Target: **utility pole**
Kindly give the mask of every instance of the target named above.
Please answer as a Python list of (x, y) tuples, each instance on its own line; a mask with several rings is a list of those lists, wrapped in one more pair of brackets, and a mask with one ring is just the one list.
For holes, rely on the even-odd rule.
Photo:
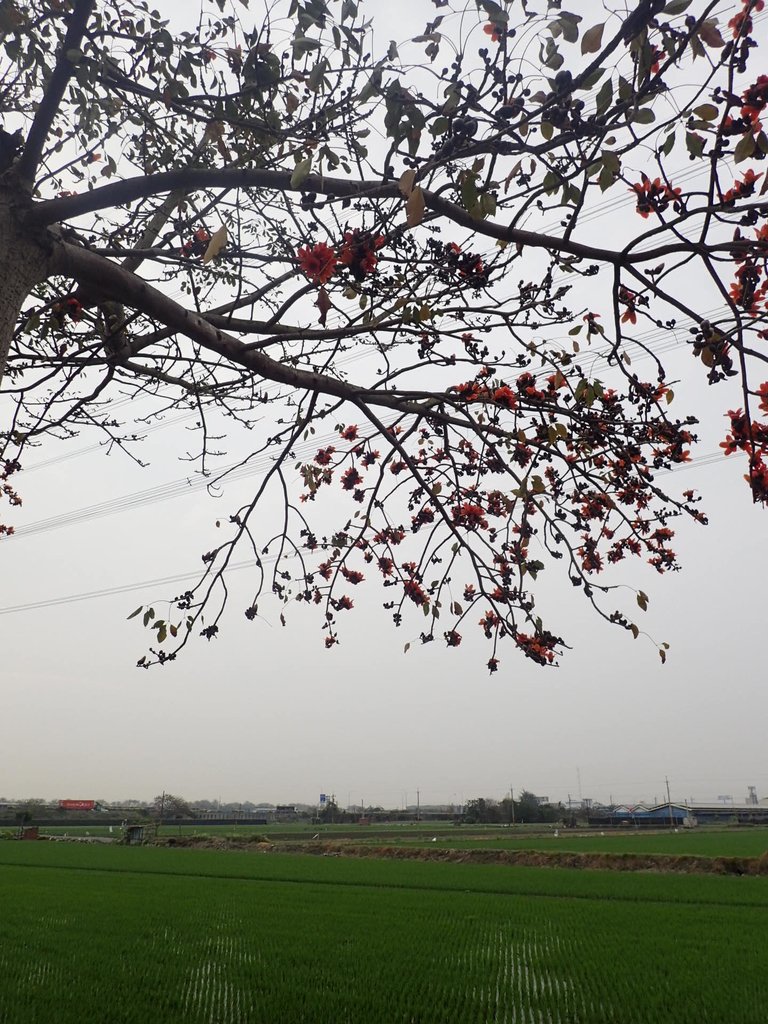
[(674, 827), (674, 820), (670, 795), (669, 782), (667, 776), (665, 776), (665, 781), (668, 801), (668, 805), (670, 822), (670, 827)]
[(417, 792), (417, 807), (416, 818), (417, 822), (420, 821), (420, 791), (417, 787), (416, 794)]
[(512, 826), (516, 824), (515, 814), (514, 793), (513, 789), (514, 788), (510, 787), (510, 793), (511, 815), (511, 820)]

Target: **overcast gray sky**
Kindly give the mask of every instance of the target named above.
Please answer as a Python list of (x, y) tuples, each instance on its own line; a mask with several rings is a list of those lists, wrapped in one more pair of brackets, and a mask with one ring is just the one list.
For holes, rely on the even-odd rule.
[[(143, 470), (120, 454), (95, 451), (64, 459), (96, 438), (45, 446), (17, 479), (25, 504), (13, 517), (20, 535), (0, 545), (0, 627), (2, 638), (2, 708), (0, 718), (0, 795), (7, 797), (150, 798), (163, 789), (192, 798), (315, 802), (320, 792), (335, 793), (339, 801), (402, 805), (420, 790), (422, 802), (454, 802), (526, 788), (557, 799), (633, 800), (663, 796), (666, 775), (674, 798), (743, 797), (749, 784), (768, 797), (765, 727), (768, 712), (763, 651), (768, 511), (751, 506), (742, 461), (709, 459), (725, 432), (724, 410), (740, 403), (732, 389), (711, 389), (682, 343), (668, 356), (668, 367), (687, 377), (675, 400), (704, 419), (694, 465), (675, 474), (677, 489), (700, 488), (712, 523), (707, 529), (686, 525), (678, 537), (684, 572), (668, 578), (625, 565), (626, 581), (647, 591), (652, 603), (639, 624), (672, 647), (663, 667), (652, 644), (599, 622), (569, 586), (550, 586), (547, 596), (574, 645), (558, 670), (546, 671), (503, 649), (501, 671), (488, 677), (483, 637), (467, 635), (460, 649), (403, 644), (416, 639), (420, 626), (413, 620), (395, 631), (377, 593), (355, 594), (357, 609), (345, 624), (340, 647), (326, 652), (316, 611), (289, 610), (287, 628), (280, 627), (276, 606), (253, 624), (243, 620), (248, 570), (232, 575), (232, 610), (219, 641), (197, 643), (176, 663), (144, 673), (133, 666), (144, 650), (145, 632), (125, 617), (139, 604), (159, 603), (183, 588), (176, 584), (6, 614), (8, 608), (195, 571), (200, 553), (216, 543), (214, 523), (252, 490), (255, 477), (230, 484), (218, 500), (190, 486), (169, 500), (155, 500), (105, 517), (85, 516), (73, 524), (23, 535), (23, 526), (182, 479), (190, 470), (177, 456), (192, 446), (185, 420), (150, 433), (141, 453), (151, 464)], [(609, 209), (592, 230), (596, 239), (617, 228)], [(436, 11), (425, 1), (415, 31)], [(247, 450), (242, 439), (230, 438), (232, 457)], [(400, 18), (418, 5), (387, 5)], [(601, 5), (590, 0), (578, 12), (592, 8), (598, 21)]]

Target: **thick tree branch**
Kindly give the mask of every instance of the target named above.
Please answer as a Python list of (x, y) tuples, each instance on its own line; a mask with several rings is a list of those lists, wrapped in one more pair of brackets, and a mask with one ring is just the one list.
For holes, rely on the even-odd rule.
[(70, 51), (78, 50), (89, 19), (93, 11), (95, 0), (76, 0), (70, 16), (67, 31), (57, 56), (55, 67), (42, 100), (37, 110), (22, 153), (17, 165), (17, 172), (21, 180), (31, 185), (40, 162), (47, 137), (63, 98), (67, 86), (73, 74), (75, 66), (69, 56)]
[(422, 416), (426, 415), (465, 426), (465, 422), (440, 412), (436, 407), (440, 399), (433, 395), (423, 402), (391, 392), (353, 385), (321, 373), (294, 368), (270, 358), (263, 351), (245, 345), (236, 338), (211, 324), (201, 315), (186, 309), (160, 291), (119, 266), (89, 251), (65, 242), (56, 245), (52, 259), (53, 272), (76, 280), (82, 285), (111, 300), (123, 303), (161, 321), (169, 328), (187, 337), (209, 351), (213, 352), (263, 378), (304, 391), (321, 393), (360, 405), (374, 405)]
[[(285, 193), (315, 192), (329, 197), (351, 197), (371, 199), (402, 199), (397, 182), (356, 181), (316, 175), (309, 175), (300, 186), (292, 186), (290, 172), (259, 169), (230, 169), (182, 169), (129, 179), (100, 187), (83, 194), (34, 204), (25, 219), (32, 225), (48, 225), (169, 191), (190, 192), (213, 187), (242, 188), (263, 188)], [(662, 258), (671, 254), (696, 252), (703, 255), (718, 251), (754, 248), (754, 243), (746, 241), (703, 246), (676, 242), (638, 253), (595, 247), (555, 236), (498, 224), (492, 221), (478, 219), (457, 204), (425, 189), (424, 197), (427, 208), (476, 234), (513, 244), (543, 249), (555, 253), (565, 253), (578, 258), (621, 266)]]
[[(243, 188), (264, 188), (286, 193), (315, 192), (326, 196), (374, 199), (402, 199), (397, 181), (356, 181), (316, 175), (309, 175), (300, 186), (291, 186), (291, 172), (259, 169), (229, 169), (177, 170), (128, 179), (97, 188), (81, 195), (51, 200), (35, 205), (27, 217), (32, 224), (50, 224), (173, 190), (193, 191), (214, 187)], [(566, 253), (585, 259), (613, 263), (632, 259), (611, 251), (531, 231), (494, 224), (490, 221), (477, 219), (457, 205), (425, 189), (424, 194), (426, 206), (433, 211), (478, 234), (512, 243)], [(647, 253), (633, 259), (647, 259)]]

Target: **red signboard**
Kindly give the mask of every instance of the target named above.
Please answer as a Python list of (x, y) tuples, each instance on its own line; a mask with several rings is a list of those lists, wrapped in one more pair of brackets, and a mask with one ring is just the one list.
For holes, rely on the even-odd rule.
[(65, 799), (63, 800), (59, 800), (59, 808), (65, 810), (70, 810), (89, 811), (94, 809), (95, 805), (95, 800), (79, 800)]

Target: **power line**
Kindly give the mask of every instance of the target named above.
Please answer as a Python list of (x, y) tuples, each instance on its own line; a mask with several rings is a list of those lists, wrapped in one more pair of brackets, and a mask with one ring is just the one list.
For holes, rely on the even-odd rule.
[[(118, 594), (129, 593), (152, 587), (157, 587), (193, 579), (200, 580), (201, 571), (193, 572), (169, 576), (85, 592), (0, 608), (0, 615), (37, 610), (103, 598)], [(697, 466), (712, 465), (723, 461), (721, 453), (710, 453), (695, 461)], [(255, 566), (257, 562), (252, 559), (233, 563), (227, 569), (227, 573)], [(692, 463), (685, 463), (663, 472), (675, 472), (692, 468)], [(266, 556), (261, 560), (261, 564), (273, 564), (276, 560), (276, 556)]]
[[(234, 481), (260, 474), (272, 465), (272, 457), (264, 455), (259, 458), (231, 464), (218, 471), (215, 477), (186, 477), (150, 488), (133, 492), (118, 498), (83, 507), (19, 527), (12, 536), (2, 539), (4, 543), (87, 521), (117, 514), (136, 508), (172, 499), (187, 493), (203, 490), (220, 481)], [(337, 439), (338, 435), (334, 432), (314, 437), (309, 441), (295, 446), (291, 449), (292, 456), (302, 458)], [(388, 416), (383, 422), (387, 425), (394, 419)]]
[[(31, 467), (24, 466), (25, 477), (34, 472), (98, 451), (117, 443), (111, 439), (82, 447), (70, 452), (66, 452), (35, 463)], [(198, 412), (192, 411), (179, 416), (166, 419), (161, 422), (143, 428), (143, 434), (146, 435), (171, 426), (175, 426), (198, 416)], [(130, 399), (125, 402), (116, 403), (109, 407), (111, 411), (134, 400)]]
[[(167, 585), (193, 579), (200, 579), (202, 571), (197, 571), (171, 576), (162, 577), (143, 581), (85, 592), (0, 608), (0, 615), (8, 614), (64, 605), (107, 597), (113, 595), (133, 592), (151, 587)], [(233, 563), (226, 568), (228, 573), (242, 569), (252, 567), (258, 564), (254, 559)], [(262, 564), (269, 564), (276, 560), (273, 555), (262, 559)]]

